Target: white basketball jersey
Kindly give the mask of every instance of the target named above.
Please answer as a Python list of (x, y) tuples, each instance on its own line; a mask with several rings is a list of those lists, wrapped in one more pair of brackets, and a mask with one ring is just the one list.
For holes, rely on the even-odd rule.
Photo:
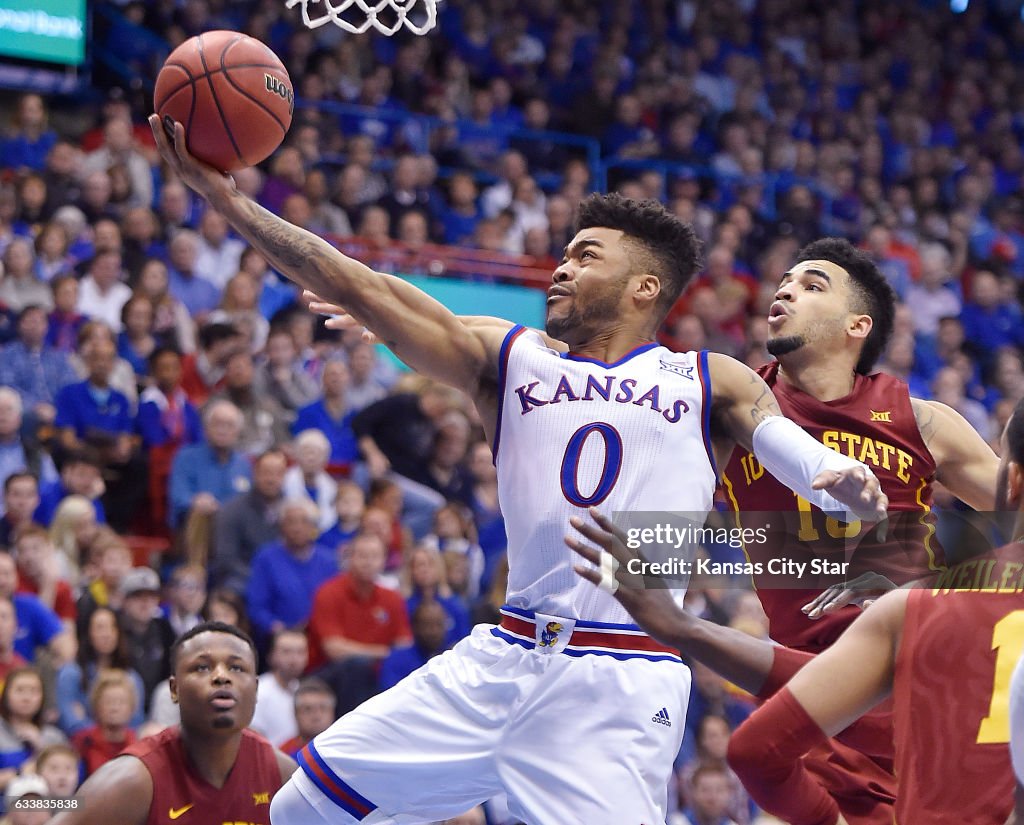
[(595, 505), (608, 516), (617, 511), (675, 511), (704, 513), (711, 509), (716, 482), (709, 429), (711, 391), (706, 352), (675, 353), (654, 343), (639, 348), (612, 364), (548, 349), (537, 332), (518, 326), (509, 331), (502, 346), (499, 377), (500, 397), (495, 448), (500, 500), (508, 538), (509, 577), (507, 602), (512, 606), (551, 615), (584, 620), (628, 624), (633, 621), (614, 597), (578, 576), (572, 566), (583, 562), (564, 542), (573, 514), (590, 521), (586, 508)]

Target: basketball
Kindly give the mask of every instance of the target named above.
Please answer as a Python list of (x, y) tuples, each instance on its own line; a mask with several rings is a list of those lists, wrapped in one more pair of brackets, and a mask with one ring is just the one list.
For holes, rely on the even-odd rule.
[(166, 127), (170, 120), (183, 123), (188, 150), (195, 156), (222, 171), (229, 172), (260, 163), (281, 144), (290, 126), (294, 103), (293, 87), (283, 63), (271, 49), (261, 42), (242, 33), (224, 30), (207, 32), (187, 40), (171, 53), (159, 73), (154, 91), (154, 107)]

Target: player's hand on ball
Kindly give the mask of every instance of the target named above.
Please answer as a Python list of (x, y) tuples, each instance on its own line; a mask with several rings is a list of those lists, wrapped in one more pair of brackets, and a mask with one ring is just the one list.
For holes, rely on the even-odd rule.
[(830, 614), (850, 604), (864, 608), (885, 593), (897, 588), (897, 585), (882, 575), (874, 572), (867, 572), (848, 582), (832, 585), (800, 609), (811, 619), (817, 619)]
[(874, 474), (864, 466), (855, 466), (840, 471), (828, 470), (819, 473), (812, 482), (812, 488), (816, 490), (825, 490), (836, 499), (844, 504), (860, 519), (871, 522), (883, 521), (887, 517), (888, 499)]
[(158, 148), (164, 160), (178, 175), (184, 183), (211, 202), (218, 195), (228, 194), (236, 188), (232, 177), (199, 160), (187, 150), (184, 128), (180, 123), (167, 124), (168, 128), (173, 128), (173, 142), (165, 129), (165, 125), (155, 113), (148, 118)]
[(656, 581), (649, 585), (644, 576), (630, 572), (630, 562), (644, 562), (643, 556), (627, 546), (625, 533), (595, 508), (589, 508), (594, 524), (577, 517), (570, 518), (570, 525), (600, 549), (587, 544), (573, 535), (566, 535), (565, 543), (597, 568), (580, 565), (573, 567), (579, 575), (603, 589), (610, 589), (608, 578), (614, 577), (613, 595), (627, 610), (642, 630), (663, 644), (676, 647), (681, 633), (680, 623), (686, 620), (685, 614), (676, 604), (669, 589)]

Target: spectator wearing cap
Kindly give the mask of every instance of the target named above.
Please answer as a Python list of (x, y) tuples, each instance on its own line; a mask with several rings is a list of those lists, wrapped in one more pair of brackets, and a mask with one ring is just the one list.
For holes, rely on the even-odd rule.
[(171, 527), (175, 529), (183, 525), (191, 512), (210, 517), (225, 503), (235, 495), (249, 490), (251, 486), (249, 461), (237, 450), (243, 422), (241, 411), (229, 401), (219, 400), (210, 403), (204, 411), (203, 421), (204, 441), (181, 448), (173, 459), (169, 487), (169, 515)]
[(314, 595), (321, 584), (337, 573), (339, 560), (333, 551), (317, 543), (319, 514), (315, 505), (306, 498), (285, 501), (282, 507), (280, 525), (281, 541), (263, 547), (254, 557), (247, 592), (247, 602), (254, 629), (266, 640), (282, 629), (301, 626), (309, 617)]
[(170, 241), (168, 246), (170, 263), (169, 276), (169, 293), (182, 303), (193, 318), (200, 318), (215, 309), (220, 299), (220, 292), (217, 286), (202, 277), (197, 268), (199, 249), (198, 233), (190, 230), (180, 230)]
[(94, 721), (89, 696), (101, 674), (116, 669), (128, 674), (135, 696), (135, 712), (130, 721), (135, 728), (145, 720), (142, 705), (145, 694), (145, 687), (139, 674), (132, 668), (116, 612), (107, 606), (93, 610), (81, 639), (75, 661), (67, 663), (57, 671), (55, 686), (59, 726), (70, 736), (92, 725)]
[(145, 690), (144, 702), (147, 709), (153, 689), (170, 674), (169, 652), (175, 637), (169, 622), (159, 611), (160, 581), (156, 572), (147, 567), (136, 567), (125, 576), (120, 587), (122, 603), (119, 613), (119, 621), (131, 666), (142, 678)]
[(29, 306), (22, 310), (17, 321), (17, 339), (0, 349), (0, 384), (16, 391), (20, 395), (23, 409), (41, 423), (52, 423), (56, 413), (54, 405), (58, 393), (63, 387), (76, 381), (77, 377), (66, 355), (45, 343), (47, 328), (47, 313), (39, 306)]
[(5, 825), (41, 825), (51, 818), (52, 812), (40, 806), (35, 808), (32, 804), (16, 806), (19, 801), (24, 800), (29, 804), (33, 800), (50, 798), (50, 789), (46, 781), (39, 775), (29, 773), (13, 777), (8, 783), (4, 796), (4, 804), (7, 814), (4, 819)]
[[(57, 471), (49, 454), (45, 452), (35, 438), (23, 434), (22, 403), (21, 396), (14, 390), (9, 387), (0, 387), (0, 488), (10, 475), (16, 472), (28, 472), (40, 480), (41, 486), (57, 480)], [(4, 515), (3, 505), (0, 501), (0, 516)]]
[(243, 343), (237, 329), (231, 323), (213, 322), (200, 327), (198, 352), (183, 356), (181, 384), (190, 401), (198, 407), (205, 404), (213, 392), (221, 388), (223, 384), (226, 363), (231, 354), (239, 349)]
[(46, 648), (53, 657), (58, 666), (73, 659), (76, 647), (75, 634), (66, 630), (55, 613), (44, 605), (36, 596), (16, 592), (18, 579), (16, 564), (11, 554), (0, 550), (0, 597), (10, 598), (15, 607), (17, 626), (14, 648), (28, 662), (34, 662), (37, 648)]
[(217, 514), (214, 527), (214, 540), (211, 570), (214, 583), (244, 594), (249, 579), (252, 559), (260, 548), (279, 539), (279, 525), (281, 504), (283, 500), (283, 484), (287, 467), (287, 458), (281, 450), (273, 449), (262, 454), (254, 461), (252, 471), (253, 481), (252, 488), (231, 498)]
[(308, 665), (308, 644), (305, 634), (300, 630), (286, 630), (279, 631), (273, 638), (268, 655), (269, 670), (258, 677), (256, 709), (250, 727), (265, 736), (276, 748), (298, 734), (294, 708), (296, 691), (299, 686), (299, 680)]
[(70, 495), (82, 496), (90, 500), (94, 506), (96, 523), (106, 523), (105, 512), (101, 498), (106, 489), (102, 477), (102, 465), (94, 451), (87, 449), (69, 452), (62, 460), (59, 478), (40, 485), (40, 501), (34, 515), (34, 521), (48, 527), (52, 523), (57, 510), (63, 500)]

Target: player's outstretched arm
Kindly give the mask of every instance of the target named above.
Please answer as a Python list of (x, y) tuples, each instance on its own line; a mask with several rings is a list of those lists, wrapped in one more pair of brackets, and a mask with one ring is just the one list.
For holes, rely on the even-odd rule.
[[(343, 331), (363, 327), (362, 339), (368, 343), (381, 343), (380, 338), (374, 332), (357, 321), (343, 306), (326, 301), (307, 289), (302, 296), (311, 311), (318, 314), (329, 316), (325, 324), (328, 328)], [(459, 315), (458, 318), (467, 329), (478, 330), (493, 328), (495, 324), (509, 325), (509, 322), (489, 316), (477, 316)], [(549, 336), (541, 330), (532, 330), (542, 337), (546, 346), (560, 352), (568, 352), (568, 345)]]
[(60, 813), (49, 822), (54, 825), (142, 825), (147, 821), (153, 794), (152, 780), (148, 771), (138, 758), (127, 756), (120, 756), (103, 765), (79, 788), (74, 797), (78, 807)]
[(359, 322), (373, 330), (394, 353), (416, 371), (465, 391), (473, 392), (484, 369), (495, 365), (500, 336), (492, 349), (484, 344), (485, 337), (466, 329), (450, 311), (433, 298), (399, 278), (372, 270), (366, 265), (341, 253), (321, 238), (278, 217), (238, 192), (231, 178), (192, 156), (186, 147), (183, 126), (175, 124), (172, 144), (156, 114), (149, 121), (158, 147), (164, 159), (190, 187), (208, 200), (249, 243), (259, 250), (280, 271), (296, 283), (333, 302), (342, 303)]
[(936, 478), (957, 497), (976, 510), (991, 511), (995, 506), (996, 479), (999, 461), (993, 450), (962, 415), (950, 407), (940, 402), (913, 398), (911, 400), (919, 431), (936, 464)]
[(807, 772), (801, 757), (813, 747), (846, 728), (891, 693), (896, 652), (901, 635), (908, 591), (890, 592), (852, 624), (839, 640), (796, 674), (785, 688), (769, 700), (733, 733), (729, 747), (729, 762), (756, 803), (768, 812), (792, 822), (832, 822), (838, 817), (838, 807), (822, 785)]
[(875, 476), (867, 466), (827, 448), (782, 414), (777, 401), (768, 385), (750, 368), (728, 356), (711, 352), (708, 359), (711, 383), (713, 434), (719, 443), (725, 439), (751, 450), (766, 469), (780, 481), (825, 512), (850, 513), (855, 517), (874, 522), (885, 518), (888, 502)]
[[(644, 631), (662, 643), (677, 648), (706, 665), (732, 683), (753, 694), (761, 692), (775, 665), (776, 646), (742, 632), (700, 619), (679, 608), (671, 595), (671, 591), (660, 583), (655, 575), (643, 576), (632, 572), (643, 559), (638, 552), (629, 548), (623, 531), (595, 508), (590, 508), (593, 524), (575, 516), (569, 523), (592, 544), (581, 541), (574, 533), (565, 537), (566, 544), (595, 567), (579, 566), (575, 568), (579, 575), (598, 586), (613, 590), (614, 595)], [(609, 571), (609, 578), (602, 580), (602, 552), (612, 559), (604, 559), (605, 566), (614, 558), (614, 572)], [(784, 675), (775, 677), (783, 683), (802, 665), (802, 660)], [(809, 654), (795, 654), (799, 657), (814, 658)]]

